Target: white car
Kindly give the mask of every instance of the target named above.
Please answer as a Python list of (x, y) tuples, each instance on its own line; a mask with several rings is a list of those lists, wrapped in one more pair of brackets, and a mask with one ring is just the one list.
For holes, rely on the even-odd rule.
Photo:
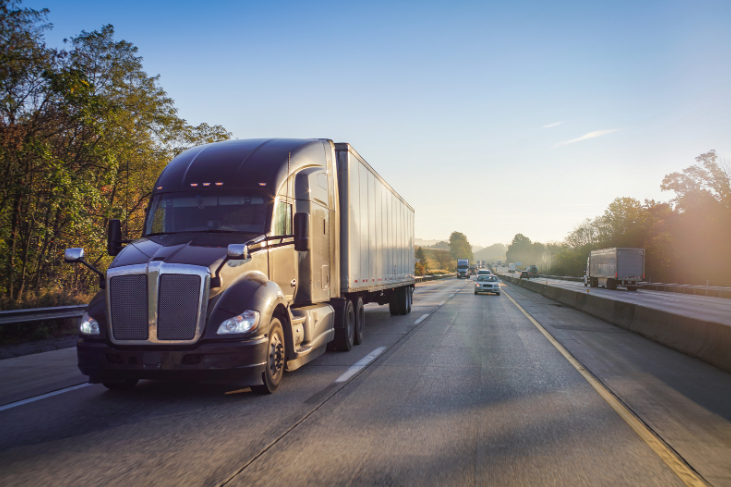
[(501, 291), (500, 286), (500, 281), (497, 276), (493, 275), (478, 275), (477, 280), (475, 286), (474, 294), (483, 293), (494, 293), (500, 295)]
[(478, 278), (481, 275), (492, 275), (491, 271), (490, 270), (482, 269), (483, 270), (479, 270), (477, 276), (478, 274)]

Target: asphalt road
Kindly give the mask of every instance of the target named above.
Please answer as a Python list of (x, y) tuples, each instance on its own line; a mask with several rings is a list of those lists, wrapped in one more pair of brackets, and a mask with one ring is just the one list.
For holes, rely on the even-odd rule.
[[(590, 293), (615, 300), (628, 302), (673, 313), (716, 322), (731, 325), (731, 299), (708, 296), (676, 293), (660, 291), (645, 290), (629, 291), (621, 287), (615, 290), (610, 290), (603, 288), (586, 288), (582, 282), (577, 282), (543, 278), (531, 278), (532, 281), (543, 283), (553, 286), (584, 292), (588, 289)], [(500, 267), (497, 272), (517, 277), (521, 274), (517, 273), (510, 274), (507, 267)]]
[[(419, 284), (411, 315), (391, 318), (386, 307), (367, 305), (366, 342), (347, 353), (329, 352), (301, 369), (287, 374), (278, 394), (262, 397), (232, 385), (141, 383), (136, 389), (119, 394), (94, 384), (20, 405), (7, 395), (0, 398), (0, 456), (0, 484), (5, 485), (643, 485), (684, 485), (680, 478), (515, 305), (511, 296), (701, 476), (712, 485), (731, 485), (731, 374), (505, 282), (503, 295), (474, 295), (472, 281), (448, 280)], [(31, 399), (74, 382), (72, 373), (59, 364), (65, 360), (57, 354), (44, 372), (40, 353), (35, 367), (13, 367), (10, 359), (0, 362), (0, 381), (14, 376), (13, 399)], [(375, 357), (367, 366), (350, 368), (367, 357)]]

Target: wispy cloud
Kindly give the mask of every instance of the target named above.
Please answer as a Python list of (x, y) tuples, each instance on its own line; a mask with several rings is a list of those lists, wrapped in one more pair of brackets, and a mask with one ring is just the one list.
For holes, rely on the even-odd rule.
[(567, 145), (585, 140), (603, 136), (613, 133), (618, 131), (622, 129), (609, 129), (607, 130), (601, 130), (590, 132), (580, 137), (566, 141), (561, 142), (557, 143), (554, 147), (558, 147)]
[(564, 123), (562, 120), (561, 122), (557, 122), (546, 125), (545, 125), (542, 127), (543, 129), (550, 128), (560, 125)]

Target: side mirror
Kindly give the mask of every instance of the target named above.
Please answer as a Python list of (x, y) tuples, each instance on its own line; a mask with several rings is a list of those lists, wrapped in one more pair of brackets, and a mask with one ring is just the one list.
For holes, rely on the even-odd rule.
[(227, 253), (228, 257), (235, 259), (241, 259), (245, 260), (249, 258), (248, 248), (246, 244), (231, 244), (228, 246)]
[(296, 251), (309, 251), (309, 214), (301, 212), (294, 215), (294, 245)]
[(75, 263), (83, 260), (84, 256), (84, 248), (70, 248), (65, 250), (64, 257), (64, 261), (68, 263)]
[(116, 256), (121, 252), (122, 248), (121, 228), (121, 224), (120, 220), (114, 219), (110, 219), (108, 226), (108, 234), (107, 251), (110, 256)]

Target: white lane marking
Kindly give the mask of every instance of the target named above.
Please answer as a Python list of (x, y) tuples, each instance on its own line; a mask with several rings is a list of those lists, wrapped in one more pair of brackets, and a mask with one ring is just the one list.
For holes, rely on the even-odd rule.
[(430, 314), (428, 313), (423, 315), (413, 323), (415, 324), (413, 325), (417, 325), (424, 321)]
[(357, 362), (352, 366), (345, 372), (334, 381), (334, 382), (338, 383), (345, 382), (355, 375), (368, 365), (371, 362), (376, 359), (379, 355), (385, 351), (387, 347), (383, 346), (374, 350), (369, 354)]
[(441, 306), (445, 304), (446, 304), (447, 301), (445, 301), (447, 300), (443, 301), (436, 306)]
[(450, 298), (454, 297), (456, 293), (452, 293), (454, 294), (450, 294), (449, 298)]
[(85, 383), (69, 387), (62, 389), (30, 398), (18, 401), (4, 405), (0, 407), (0, 412), (47, 398), (82, 388), (93, 384), (89, 383)]

